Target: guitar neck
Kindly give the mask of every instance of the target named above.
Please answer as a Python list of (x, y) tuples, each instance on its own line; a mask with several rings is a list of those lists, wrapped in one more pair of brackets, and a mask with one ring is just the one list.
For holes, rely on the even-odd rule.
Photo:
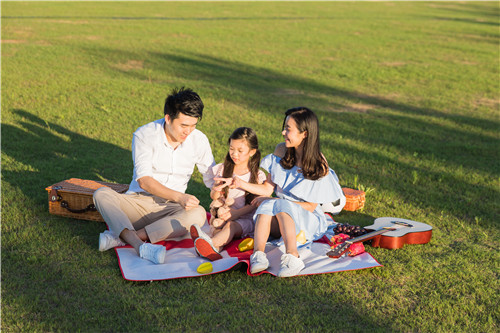
[(394, 230), (394, 228), (382, 228), (384, 229), (377, 230), (355, 238), (347, 240), (346, 243), (351, 243), (351, 244), (368, 240), (373, 238), (381, 234)]

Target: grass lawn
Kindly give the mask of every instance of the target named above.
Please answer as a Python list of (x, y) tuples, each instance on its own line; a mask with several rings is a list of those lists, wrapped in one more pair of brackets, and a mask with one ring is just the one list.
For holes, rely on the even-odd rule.
[[(308, 331), (499, 332), (499, 192), (500, 187), (499, 2), (149, 2), (1, 2), (1, 124), (1, 224), (2, 330), (6, 332), (29, 331), (139, 332), (146, 331)], [(287, 108), (305, 105), (314, 110), (320, 118), (322, 150), (344, 186), (365, 189), (367, 204), (362, 211), (341, 213), (335, 220), (366, 227), (377, 217), (394, 216), (424, 222), (434, 227), (431, 243), (392, 250), (366, 247), (384, 267), (374, 269), (286, 279), (270, 276), (248, 277), (243, 269), (205, 277), (144, 283), (128, 282), (122, 278), (114, 251), (98, 252), (98, 234), (106, 228), (103, 223), (69, 219), (48, 214), (46, 186), (71, 177), (129, 183), (132, 175), (131, 135), (138, 126), (162, 117), (164, 99), (173, 86), (191, 86), (205, 101), (205, 114), (198, 128), (209, 136), (216, 161), (221, 161), (226, 151), (226, 139), (237, 126), (249, 126), (257, 130), (263, 155), (268, 154), (281, 139), (282, 116)], [(208, 192), (197, 173), (188, 187), (208, 207)]]

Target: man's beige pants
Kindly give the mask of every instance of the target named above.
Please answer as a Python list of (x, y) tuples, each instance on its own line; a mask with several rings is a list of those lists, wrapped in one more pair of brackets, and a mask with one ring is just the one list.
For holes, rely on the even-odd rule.
[(130, 194), (120, 194), (108, 187), (104, 187), (95, 191), (93, 197), (95, 206), (102, 216), (113, 234), (118, 237), (124, 229), (137, 230), (144, 228), (152, 244), (168, 238), (174, 238), (184, 236), (188, 231), (191, 225), (196, 224), (202, 226), (206, 220), (206, 213), (204, 208), (200, 206), (188, 211), (183, 208), (180, 204), (173, 202), (169, 202), (164, 199), (146, 193)]

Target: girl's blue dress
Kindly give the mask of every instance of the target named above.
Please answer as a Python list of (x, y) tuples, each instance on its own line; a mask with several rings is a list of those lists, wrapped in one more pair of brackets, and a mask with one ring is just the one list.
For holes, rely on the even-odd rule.
[[(271, 179), (276, 186), (275, 192), (278, 199), (270, 199), (265, 201), (259, 206), (254, 215), (254, 222), (259, 214), (274, 216), (280, 212), (284, 212), (291, 216), (295, 223), (296, 234), (303, 230), (307, 239), (305, 245), (321, 238), (329, 227), (324, 213), (320, 208), (319, 204), (325, 203), (334, 202), (344, 196), (341, 187), (338, 182), (338, 178), (332, 168), (327, 175), (317, 180), (306, 180), (296, 166), (288, 170), (283, 168), (280, 164), (281, 158), (271, 154), (263, 158), (260, 166), (271, 174)], [(316, 208), (314, 212), (310, 212), (293, 202), (310, 202), (318, 204)]]

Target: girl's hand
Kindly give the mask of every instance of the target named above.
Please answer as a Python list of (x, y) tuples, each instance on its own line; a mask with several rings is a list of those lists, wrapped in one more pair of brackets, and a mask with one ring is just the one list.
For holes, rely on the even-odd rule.
[(214, 180), (220, 182), (220, 185), (219, 185), (213, 188), (222, 189), (227, 186), (231, 189), (240, 188), (242, 190), (245, 182), (238, 177), (234, 176), (233, 178), (214, 178)]
[(213, 179), (217, 182), (216, 185), (212, 189), (215, 191), (220, 192), (224, 188), (231, 185), (233, 181), (233, 179), (231, 178), (222, 178), (216, 177)]
[(243, 184), (243, 182), (240, 178), (235, 176), (235, 177), (232, 178), (232, 182), (230, 186), (228, 186), (232, 189), (237, 188), (242, 188)]
[(218, 211), (218, 217), (224, 220), (225, 221), (232, 220), (233, 212), (233, 211), (231, 208), (227, 207), (220, 207)]
[(257, 208), (258, 207), (262, 204), (262, 202), (266, 201), (267, 200), (274, 199), (270, 197), (260, 196), (255, 198), (254, 198), (251, 203), (251, 205)]

